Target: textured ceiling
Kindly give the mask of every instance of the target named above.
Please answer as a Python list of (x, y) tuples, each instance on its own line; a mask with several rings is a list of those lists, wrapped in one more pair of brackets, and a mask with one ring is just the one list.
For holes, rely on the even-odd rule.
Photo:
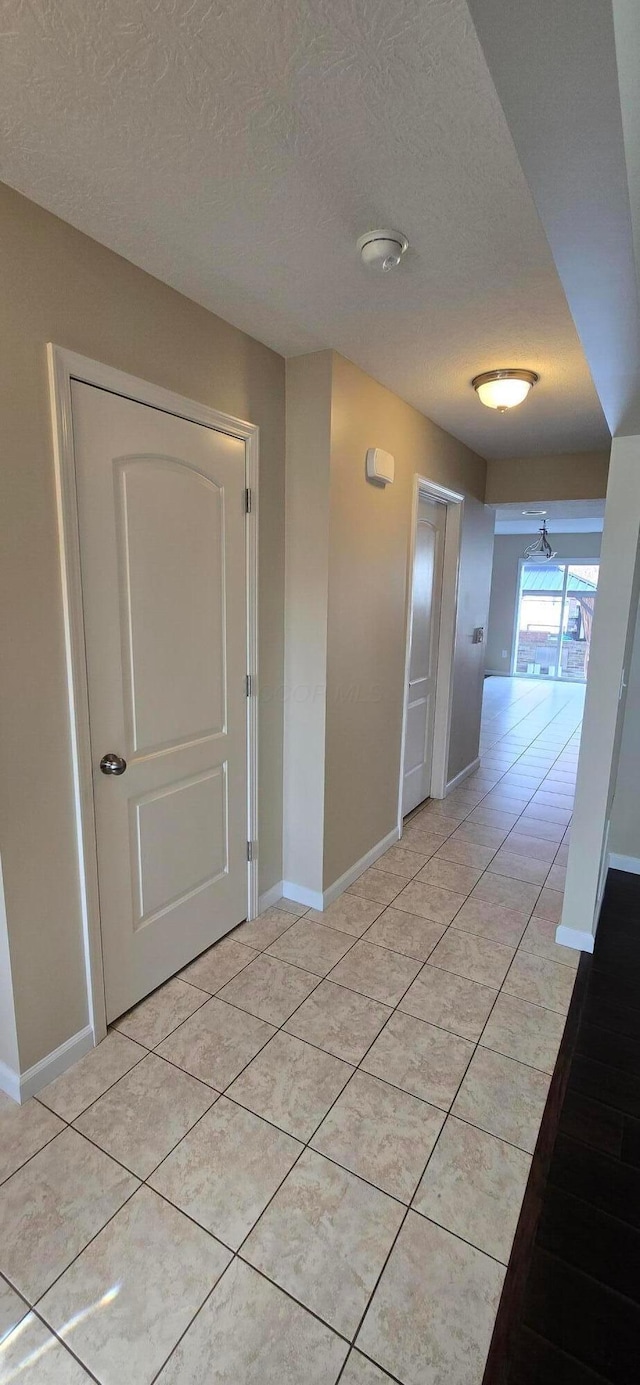
[[(522, 167), (532, 192), (611, 432), (615, 434), (640, 432), (640, 84), (640, 4), (633, 0), (566, 0), (550, 5), (549, 0), (468, 0)], [(510, 23), (504, 23), (506, 2)]]
[[(464, 0), (250, 0), (4, 0), (0, 55), (0, 177), (41, 204), (286, 355), (332, 346), (487, 457), (601, 448), (609, 436), (567, 304)], [(533, 367), (542, 378), (523, 407), (502, 417), (480, 405), (468, 384), (473, 374), (502, 364)], [(411, 248), (397, 273), (378, 277), (362, 268), (353, 248), (359, 232), (388, 223), (406, 232)]]
[(562, 501), (542, 501), (528, 506), (521, 503), (500, 504), (494, 507), (496, 518), (495, 533), (510, 534), (535, 534), (539, 529), (542, 522), (541, 517), (525, 517), (524, 510), (545, 512), (546, 522), (552, 532), (597, 532), (602, 530), (605, 510), (605, 500), (588, 500)]

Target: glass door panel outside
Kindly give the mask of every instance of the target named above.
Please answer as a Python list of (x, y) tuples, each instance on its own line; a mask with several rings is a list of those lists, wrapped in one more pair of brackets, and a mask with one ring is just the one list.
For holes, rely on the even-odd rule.
[(585, 681), (587, 676), (593, 616), (599, 569), (597, 564), (569, 564), (567, 568), (567, 580), (565, 598), (565, 618), (564, 635), (562, 643), (561, 676), (572, 681)]
[(598, 576), (598, 564), (533, 562), (521, 561), (514, 658), (512, 672), (524, 676), (585, 682), (587, 673), (593, 612)]

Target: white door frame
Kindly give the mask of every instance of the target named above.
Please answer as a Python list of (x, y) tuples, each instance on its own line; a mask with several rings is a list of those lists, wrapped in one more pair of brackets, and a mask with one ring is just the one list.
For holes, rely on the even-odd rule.
[(408, 688), (409, 688), (413, 574), (420, 496), (443, 503), (446, 508), (440, 622), (437, 651), (436, 684), (432, 767), (430, 797), (442, 799), (446, 796), (451, 720), (451, 702), (457, 611), (460, 552), (464, 496), (416, 473), (413, 483), (410, 538), (408, 555), (405, 630), (405, 662), (398, 804), (398, 833), (402, 837), (403, 825), (402, 807)]
[(95, 1043), (100, 1042), (107, 1032), (98, 885), (97, 851), (81, 571), (79, 525), (72, 419), (71, 381), (78, 380), (245, 441), (245, 485), (251, 496), (245, 526), (247, 626), (247, 672), (250, 677), (251, 695), (247, 697), (247, 841), (253, 845), (247, 865), (247, 918), (254, 918), (258, 911), (258, 869), (256, 845), (258, 837), (258, 493), (259, 427), (51, 343), (47, 347), (53, 431), (57, 506), (74, 797), (74, 808), (89, 1017)]

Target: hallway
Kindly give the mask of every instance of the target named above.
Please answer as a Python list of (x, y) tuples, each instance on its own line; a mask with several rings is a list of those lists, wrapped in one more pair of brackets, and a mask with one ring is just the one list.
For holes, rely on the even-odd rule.
[(0, 1385), (19, 1379), (21, 1385), (205, 1385), (336, 1385), (480, 1385), (509, 1253), (580, 955), (553, 941), (561, 910), (584, 693), (580, 685), (495, 677), (485, 683), (480, 768), (442, 801), (430, 801), (407, 821), (404, 837), (322, 914), (283, 902), (227, 937), (117, 1022), (103, 1044), (22, 1108), (0, 1094), (0, 1272)]

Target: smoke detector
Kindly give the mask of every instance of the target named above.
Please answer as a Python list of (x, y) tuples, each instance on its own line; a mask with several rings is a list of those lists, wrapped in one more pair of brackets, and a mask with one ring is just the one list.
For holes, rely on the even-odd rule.
[(368, 267), (385, 272), (397, 267), (408, 247), (408, 240), (402, 233), (394, 230), (377, 229), (364, 234), (357, 240), (357, 247), (363, 263)]

